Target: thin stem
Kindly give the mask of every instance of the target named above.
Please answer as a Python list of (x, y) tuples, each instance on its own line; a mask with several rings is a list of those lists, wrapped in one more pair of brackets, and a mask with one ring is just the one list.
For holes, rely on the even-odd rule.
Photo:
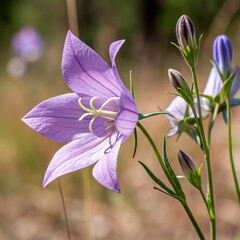
[(216, 239), (216, 232), (215, 219), (214, 200), (213, 190), (212, 177), (210, 160), (209, 149), (206, 140), (202, 122), (202, 114), (201, 109), (200, 98), (197, 81), (195, 69), (195, 67), (191, 67), (192, 75), (196, 93), (198, 109), (199, 116), (199, 120), (197, 117), (196, 112), (194, 106), (194, 104), (192, 108), (197, 122), (202, 140), (204, 152), (204, 156), (205, 158), (207, 171), (208, 181), (207, 188), (207, 192), (210, 198), (211, 206), (209, 206), (210, 212), (211, 210), (210, 216), (211, 222), (210, 220), (211, 234), (211, 239), (214, 240)]
[(199, 190), (203, 199), (204, 202), (207, 208), (209, 215), (210, 217), (210, 213), (207, 201), (204, 194), (201, 187), (200, 189), (199, 189)]
[[(175, 184), (172, 179), (166, 167), (158, 150), (153, 140), (145, 128), (138, 122), (137, 125), (146, 137), (151, 145), (160, 164), (161, 165), (164, 172), (171, 184), (174, 188), (175, 190)], [(179, 199), (190, 219), (194, 227), (198, 234), (200, 239), (203, 240), (205, 239), (198, 225), (189, 208), (187, 204), (185, 199)]]
[(69, 226), (67, 215), (65, 204), (65, 203), (62, 190), (60, 180), (58, 177), (58, 185), (61, 198), (63, 208), (65, 221), (66, 228), (68, 239), (69, 240), (71, 240), (71, 238)]
[(203, 240), (205, 239), (202, 232), (201, 231), (193, 215), (192, 214), (192, 213), (189, 208), (186, 202), (181, 204), (183, 205), (183, 206), (190, 219), (196, 230), (198, 234), (200, 239)]
[(229, 150), (229, 154), (231, 166), (233, 176), (236, 190), (238, 198), (238, 201), (240, 205), (240, 191), (236, 174), (234, 163), (233, 156), (232, 146), (232, 142), (231, 125), (231, 121), (230, 104), (230, 98), (228, 97), (226, 101), (227, 109), (227, 115), (228, 131), (228, 136)]

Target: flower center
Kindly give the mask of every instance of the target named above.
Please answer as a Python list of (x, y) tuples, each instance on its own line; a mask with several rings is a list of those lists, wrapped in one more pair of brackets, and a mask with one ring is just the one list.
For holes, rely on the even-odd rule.
[[(86, 111), (86, 113), (82, 115), (79, 119), (79, 121), (83, 120), (85, 117), (89, 116), (93, 116), (93, 117), (89, 124), (89, 129), (91, 133), (92, 131), (92, 126), (94, 122), (94, 121), (97, 117), (101, 117), (106, 118), (112, 120), (114, 120), (118, 112), (108, 111), (103, 110), (103, 109), (107, 104), (113, 100), (117, 100), (121, 99), (118, 97), (114, 97), (110, 98), (102, 104), (102, 105), (99, 109), (95, 109), (94, 105), (93, 107), (93, 101), (98, 98), (96, 97), (92, 97), (89, 103), (91, 109), (88, 108), (83, 105), (81, 101), (81, 98), (79, 98), (78, 102), (81, 108)], [(108, 126), (106, 130), (107, 131), (110, 127)]]

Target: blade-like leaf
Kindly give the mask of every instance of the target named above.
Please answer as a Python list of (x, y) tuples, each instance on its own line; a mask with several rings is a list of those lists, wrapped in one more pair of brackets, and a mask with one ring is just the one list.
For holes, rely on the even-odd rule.
[(170, 194), (156, 187), (153, 188), (165, 194), (174, 198), (178, 200), (180, 200), (178, 196), (175, 194)]
[(134, 146), (133, 158), (134, 158), (137, 150), (137, 143), (138, 145), (137, 136), (137, 130), (135, 127), (134, 132), (134, 137), (135, 141)]
[(167, 168), (170, 175), (172, 179), (176, 185), (177, 188), (174, 190), (177, 192), (183, 197), (185, 197), (184, 193), (183, 192), (180, 184), (176, 176), (176, 175), (170, 165), (168, 159), (166, 152), (166, 140), (164, 136), (163, 143), (163, 158), (166, 168)]
[(170, 189), (159, 179), (155, 176), (145, 164), (140, 161), (139, 162), (144, 168), (151, 178), (161, 187), (170, 194), (172, 195), (176, 195), (175, 192)]
[(143, 113), (138, 113), (138, 120), (142, 120), (146, 118), (162, 114), (166, 114), (172, 116), (170, 117), (176, 118), (168, 112), (155, 112), (153, 113), (145, 113), (141, 114)]

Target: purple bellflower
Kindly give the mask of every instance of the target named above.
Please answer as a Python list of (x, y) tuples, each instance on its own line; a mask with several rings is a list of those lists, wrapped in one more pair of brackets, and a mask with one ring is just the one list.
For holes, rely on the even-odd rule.
[(121, 145), (130, 136), (134, 129), (138, 120), (138, 116), (137, 109), (132, 94), (123, 84), (118, 73), (115, 62), (115, 58), (118, 51), (124, 42), (124, 40), (117, 41), (111, 44), (109, 51), (112, 64), (112, 68), (93, 50), (76, 37), (69, 31), (66, 37), (62, 61), (62, 70), (64, 78), (68, 86), (75, 93), (70, 93), (54, 97), (43, 102), (38, 105), (26, 115), (23, 119), (25, 123), (39, 133), (55, 141), (62, 142), (70, 142), (57, 151), (50, 163), (44, 177), (43, 187), (44, 187), (59, 176), (84, 168), (96, 163), (93, 169), (93, 175), (99, 183), (113, 191), (120, 192), (116, 169), (118, 152)]
[(213, 58), (220, 71), (224, 78), (225, 76), (226, 78), (227, 73), (230, 69), (232, 64), (232, 48), (231, 43), (229, 39), (226, 35), (220, 35), (214, 40), (213, 47)]
[[(224, 82), (231, 74), (235, 73), (232, 85), (230, 91), (230, 99), (231, 105), (240, 105), (240, 99), (234, 98), (234, 96), (240, 87), (240, 68), (238, 67), (232, 68), (232, 50), (231, 43), (228, 37), (224, 35), (219, 35), (215, 40), (213, 46), (213, 56), (216, 66), (213, 66), (212, 68), (205, 88), (203, 94), (213, 97), (213, 98), (219, 93), (223, 86)], [(207, 99), (203, 97), (202, 103), (203, 101), (203, 106), (211, 111), (212, 106), (211, 102)]]
[(41, 37), (33, 27), (28, 26), (23, 28), (17, 33), (13, 36), (12, 43), (12, 47), (16, 55), (17, 55), (23, 60), (28, 62), (32, 62), (38, 60), (42, 54), (44, 46), (43, 40)]

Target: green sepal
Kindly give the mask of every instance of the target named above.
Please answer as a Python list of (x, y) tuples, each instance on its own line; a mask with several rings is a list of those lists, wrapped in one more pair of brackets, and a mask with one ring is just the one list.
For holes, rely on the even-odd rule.
[(196, 119), (194, 118), (189, 117), (185, 117), (184, 121), (188, 124), (190, 125), (194, 125), (196, 123)]
[(167, 112), (155, 112), (153, 113), (145, 113), (141, 114), (143, 113), (138, 113), (138, 120), (142, 120), (146, 118), (162, 114), (166, 114), (172, 116), (170, 117), (176, 118), (174, 116)]
[(190, 104), (192, 100), (193, 100), (192, 95), (189, 89), (189, 92), (187, 91), (182, 90), (184, 89), (178, 88), (178, 92), (179, 92), (181, 97), (189, 104)]
[(137, 143), (138, 145), (137, 136), (137, 128), (135, 128), (134, 131), (134, 141), (135, 139), (134, 144), (134, 150), (132, 158), (133, 157), (134, 159), (137, 149)]
[(157, 178), (145, 164), (140, 161), (139, 162), (144, 168), (148, 174), (152, 179), (155, 183), (156, 183), (167, 192), (171, 195), (176, 195), (176, 193), (166, 186), (161, 180)]
[(193, 173), (190, 173), (190, 178), (186, 178), (193, 186), (200, 190), (201, 190), (201, 173), (203, 165), (201, 163), (201, 165), (197, 171)]
[[(202, 94), (200, 93), (199, 95), (202, 97), (207, 98), (210, 102), (214, 102), (214, 98), (208, 95)], [(194, 95), (195, 96), (196, 96), (195, 92)]]
[(178, 50), (182, 53), (185, 58), (187, 57), (187, 52), (183, 49), (173, 42), (170, 43), (179, 49)]
[(163, 159), (166, 167), (172, 179), (175, 184), (175, 186), (173, 186), (175, 191), (176, 191), (177, 195), (178, 195), (185, 199), (185, 196), (183, 192), (180, 184), (176, 176), (176, 175), (170, 165), (168, 159), (166, 152), (166, 140), (164, 136), (163, 141)]
[(214, 99), (214, 102), (220, 104), (224, 103), (224, 102), (228, 97), (230, 92), (231, 86), (235, 75), (234, 73), (225, 81), (223, 86), (219, 93), (218, 93)]

